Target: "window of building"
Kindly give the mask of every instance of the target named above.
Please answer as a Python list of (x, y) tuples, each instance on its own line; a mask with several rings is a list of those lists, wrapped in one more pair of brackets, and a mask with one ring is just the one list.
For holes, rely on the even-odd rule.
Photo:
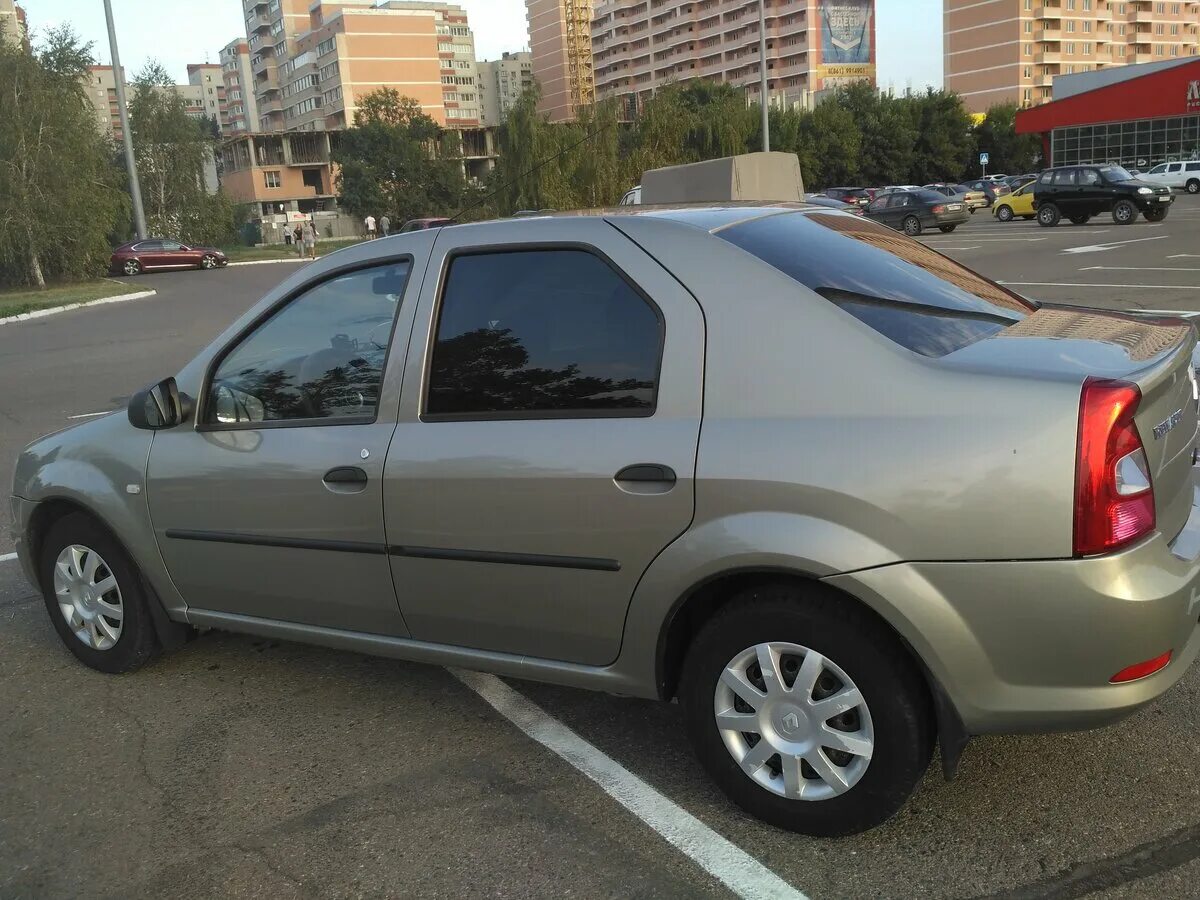
[(277, 312), (231, 350), (220, 363), (210, 385), (205, 420), (211, 425), (281, 421), (311, 420), (316, 425), (371, 421), (376, 417), (382, 378), (394, 322), (402, 302), (409, 273), (409, 263), (395, 263), (342, 275), (310, 289)]
[(1023, 92), (1023, 101), (1026, 103), (1030, 103), (1032, 100), (1032, 89), (1026, 88)]
[(1066, 10), (1075, 10), (1076, 6), (1076, 0), (1066, 0)]
[(1083, 51), (1082, 51), (1084, 55), (1090, 55), (1093, 50), (1093, 45), (1089, 42), (1085, 42), (1083, 45)]
[(318, 44), (316, 51), (317, 56), (323, 56), (335, 50), (336, 42), (335, 38), (330, 38)]
[(1092, 10), (1092, 0), (1083, 0), (1083, 10), (1088, 11)]
[(1024, 55), (1028, 56), (1032, 56), (1032, 45), (1028, 43), (1023, 45), (1024, 49)]
[(1165, 23), (1156, 23), (1154, 33), (1157, 35), (1163, 35), (1165, 32)]
[(1067, 20), (1065, 30), (1069, 33), (1074, 33), (1076, 24), (1075, 20)]
[(1066, 54), (1071, 55), (1075, 54), (1075, 42), (1067, 42), (1065, 45), (1065, 50)]
[(1157, 2), (1156, 5), (1156, 12), (1159, 14), (1165, 14), (1165, 2)]
[(1160, 44), (1155, 44), (1155, 55), (1160, 56), (1165, 56), (1165, 50), (1164, 45)]
[(1028, 34), (1033, 32), (1033, 24), (1032, 20), (1026, 20), (1024, 23), (1024, 32)]
[(657, 310), (609, 265), (593, 254), (576, 248), (465, 255), (452, 261), (443, 293), (425, 403), (426, 416), (530, 418), (652, 415), (655, 409), (663, 330)]
[(1120, 23), (1118, 33), (1122, 36), (1126, 35), (1126, 25)]
[(1089, 19), (1082, 22), (1083, 27), (1082, 30), (1086, 33), (1090, 33), (1092, 30), (1092, 21)]
[(1024, 0), (1024, 9), (1027, 11), (1032, 10), (1032, 0)]
[(1124, 45), (1120, 45), (1118, 49), (1118, 55), (1121, 57), (1125, 57), (1127, 53), (1127, 47)]
[(1023, 78), (1031, 78), (1033, 69), (1029, 66), (1025, 66), (1023, 72)]
[(276, 189), (281, 187), (281, 172), (276, 170), (274, 171), (265, 171), (264, 174), (265, 187), (269, 189)]

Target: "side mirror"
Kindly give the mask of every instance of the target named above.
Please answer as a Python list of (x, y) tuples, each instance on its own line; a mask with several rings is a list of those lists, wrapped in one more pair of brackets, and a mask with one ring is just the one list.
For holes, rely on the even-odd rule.
[(162, 381), (133, 395), (128, 406), (128, 419), (135, 428), (146, 430), (161, 430), (175, 427), (184, 422), (190, 413), (190, 404), (179, 391), (174, 377)]

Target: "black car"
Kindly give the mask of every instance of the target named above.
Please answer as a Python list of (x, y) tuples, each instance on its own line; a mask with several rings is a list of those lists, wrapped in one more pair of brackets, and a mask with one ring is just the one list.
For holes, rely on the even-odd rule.
[(1040, 226), (1055, 227), (1063, 217), (1078, 225), (1085, 224), (1092, 216), (1108, 211), (1117, 225), (1133, 224), (1140, 211), (1150, 222), (1159, 222), (1166, 218), (1174, 197), (1169, 187), (1153, 185), (1138, 180), (1129, 172), (1119, 165), (1084, 165), (1053, 168), (1043, 172), (1033, 186), (1033, 204)]
[(865, 209), (867, 217), (913, 236), (920, 235), (924, 229), (935, 227), (945, 233), (950, 233), (959, 225), (968, 221), (970, 216), (965, 202), (955, 200), (933, 190), (920, 189), (891, 192), (878, 197)]
[(824, 193), (827, 197), (847, 203), (854, 204), (861, 206), (867, 206), (871, 201), (870, 195), (865, 188), (859, 187), (833, 187), (825, 189)]
[(959, 190), (966, 191), (971, 190), (984, 192), (987, 198), (987, 204), (990, 208), (995, 202), (997, 198), (1011, 193), (1009, 186), (1003, 182), (986, 179), (980, 179), (958, 184)]

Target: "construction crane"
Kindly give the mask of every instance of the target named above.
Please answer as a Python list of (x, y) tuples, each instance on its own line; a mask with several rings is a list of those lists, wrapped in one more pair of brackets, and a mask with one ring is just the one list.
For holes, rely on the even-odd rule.
[(565, 22), (565, 49), (569, 84), (573, 109), (577, 113), (582, 109), (595, 104), (595, 81), (591, 34), (594, 0), (561, 0)]

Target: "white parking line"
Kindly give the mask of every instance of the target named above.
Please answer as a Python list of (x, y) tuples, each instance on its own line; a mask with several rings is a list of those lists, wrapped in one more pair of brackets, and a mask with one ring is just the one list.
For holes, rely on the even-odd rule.
[(1083, 267), (1078, 271), (1092, 271), (1096, 270), (1119, 271), (1163, 271), (1186, 272), (1195, 272), (1200, 271), (1200, 268), (1174, 267), (1123, 267), (1101, 266), (1093, 266), (1089, 267)]
[(961, 247), (937, 245), (929, 245), (931, 249), (942, 251), (962, 251), (980, 249), (980, 245)]
[(1104, 284), (1073, 282), (1065, 283), (1033, 282), (1014, 282), (1000, 281), (999, 284), (1010, 286), (1041, 286), (1097, 288), (1115, 288), (1161, 290), (1200, 290), (1200, 285), (1162, 285), (1140, 284)]
[(790, 900), (805, 900), (802, 894), (754, 858), (674, 803), (495, 676), (450, 668), (452, 674), (527, 735), (558, 755), (600, 786), (609, 795), (740, 898), (786, 898)]
[(1163, 239), (1167, 239), (1170, 235), (1157, 235), (1152, 237), (1134, 239), (1123, 241), (1117, 241), (1093, 245), (1089, 245), (1065, 249), (1061, 251), (1064, 254), (1076, 254), (1100, 252), (1105, 252), (1124, 245), (1141, 242)]
[(1167, 259), (1190, 258), (1200, 258), (1200, 254), (1191, 254), (1184, 253), (1180, 254), (1169, 255)]
[(15, 553), (10, 553), (8, 554), (0, 555), (0, 563), (16, 560), (18, 555)]
[(107, 410), (105, 411), (88, 413), (69, 416), (67, 418), (70, 420), (74, 420), (94, 417), (103, 416), (109, 414), (113, 410)]

